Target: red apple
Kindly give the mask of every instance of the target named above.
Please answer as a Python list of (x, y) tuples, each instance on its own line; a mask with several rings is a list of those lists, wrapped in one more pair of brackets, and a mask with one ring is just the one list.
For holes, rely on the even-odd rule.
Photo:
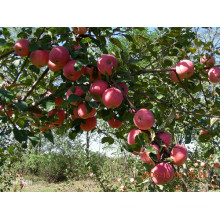
[(86, 66), (85, 69), (85, 74), (89, 74), (90, 76), (90, 77), (89, 81), (93, 82), (97, 81), (101, 79), (101, 74), (98, 70), (98, 68), (96, 72), (94, 69), (94, 67), (90, 67)]
[(106, 54), (102, 56), (98, 59), (97, 66), (98, 68), (101, 73), (101, 74), (105, 75), (105, 73), (106, 71), (108, 75), (111, 75), (113, 71), (114, 73), (116, 70), (117, 59), (112, 55), (108, 54)]
[(105, 90), (109, 88), (109, 87), (108, 83), (102, 80), (98, 80), (91, 84), (90, 89), (89, 91), (94, 100), (99, 101), (101, 101), (102, 96)]
[(143, 133), (147, 135), (147, 139), (149, 140), (149, 139), (148, 135), (144, 132), (138, 129), (135, 129), (131, 130), (128, 134), (127, 141), (129, 145), (133, 145), (137, 143), (135, 143), (135, 138), (139, 133)]
[(85, 27), (72, 27), (73, 31), (77, 34), (82, 35), (86, 33), (87, 32), (87, 28)]
[(174, 160), (173, 164), (176, 165), (182, 165), (186, 162), (188, 155), (187, 149), (184, 146), (180, 145), (175, 145), (171, 152), (171, 153), (170, 157)]
[(70, 57), (69, 52), (65, 47), (61, 46), (58, 46), (54, 48), (50, 51), (49, 55), (49, 59), (51, 62), (60, 66), (64, 66), (66, 64)]
[(93, 130), (96, 126), (97, 122), (96, 118), (94, 117), (90, 118), (89, 118), (85, 120), (87, 122), (85, 124), (81, 123), (80, 126), (82, 130), (87, 131)]
[[(154, 164), (153, 160), (149, 157), (149, 153), (151, 152), (147, 152), (145, 148), (143, 148), (140, 153), (140, 157), (143, 163)], [(149, 145), (151, 146), (155, 149), (156, 149), (158, 153), (157, 156), (157, 160), (160, 160), (160, 149), (158, 145), (154, 144), (155, 145)]]
[(134, 123), (138, 128), (142, 130), (146, 130), (150, 128), (154, 125), (155, 120), (153, 114), (149, 110), (145, 109), (142, 109), (138, 110), (135, 114), (133, 119)]
[[(85, 94), (85, 91), (80, 88), (79, 86), (75, 86), (75, 92), (73, 93), (69, 88), (66, 95), (66, 99), (68, 100), (69, 96), (72, 94), (79, 96), (83, 96), (81, 95)], [(76, 101), (78, 102), (71, 102), (70, 104), (77, 106), (81, 101)]]
[(38, 68), (44, 67), (44, 66), (48, 65), (49, 57), (49, 53), (45, 50), (37, 50), (33, 52), (32, 52), (30, 56), (31, 63)]
[(89, 113), (86, 107), (85, 103), (81, 103), (78, 107), (77, 112), (79, 117), (85, 119), (94, 117), (96, 113), (96, 109), (94, 107)]
[(198, 163), (194, 163), (195, 168), (196, 167), (199, 167), (199, 164)]
[(116, 88), (113, 87), (113, 88), (106, 89), (103, 94), (102, 97), (103, 104), (108, 108), (116, 108), (120, 106), (123, 100), (123, 96), (120, 90)]
[(172, 166), (168, 163), (166, 163), (162, 162), (153, 167), (151, 171), (151, 176), (153, 181), (158, 185), (163, 185), (169, 183), (173, 178), (174, 174), (174, 170)]
[(157, 137), (162, 140), (167, 147), (169, 147), (171, 143), (171, 135), (167, 132), (160, 132), (156, 134), (156, 138)]
[(192, 76), (194, 70), (194, 66), (192, 62), (189, 60), (183, 60), (179, 62), (176, 67), (176, 71), (179, 76), (184, 78), (188, 78)]
[(55, 97), (55, 105), (58, 106), (62, 103), (63, 100), (62, 97)]
[(213, 167), (218, 168), (220, 167), (220, 164), (218, 163), (214, 163)]
[(64, 66), (63, 71), (63, 75), (68, 79), (72, 81), (77, 81), (84, 72), (86, 70), (83, 68), (82, 67), (80, 71), (76, 71), (74, 68), (76, 61), (77, 60), (70, 60), (72, 61), (68, 61), (66, 65)]
[(115, 128), (120, 128), (122, 126), (122, 122), (120, 120), (114, 119), (114, 115), (113, 115), (111, 120), (108, 121), (108, 125), (109, 123), (110, 127)]
[(201, 58), (200, 59), (200, 63), (206, 64), (204, 65), (207, 66), (211, 67), (215, 65), (215, 59), (212, 57), (211, 56), (208, 60), (206, 57), (206, 55), (205, 55)]
[[(173, 82), (178, 82), (183, 79), (184, 79), (184, 77), (180, 75), (179, 76), (178, 74), (179, 78), (178, 80), (177, 73), (174, 71), (170, 71), (170, 77)], [(175, 66), (171, 68), (176, 68), (176, 66)], [(180, 79), (180, 80), (179, 81), (179, 79)]]
[(212, 67), (209, 71), (208, 74), (210, 83), (211, 82), (216, 83), (220, 82), (220, 68), (216, 67)]
[(52, 124), (56, 126), (60, 126), (63, 122), (65, 118), (65, 113), (63, 109), (57, 108), (59, 109), (54, 109), (48, 112), (48, 117), (53, 116), (51, 115), (56, 115), (58, 118), (58, 120), (54, 121)]
[(205, 162), (201, 162), (200, 167), (205, 167), (206, 165), (206, 163)]
[(63, 69), (64, 66), (62, 65), (56, 64), (49, 60), (48, 62), (48, 66), (51, 71), (55, 72), (60, 70)]
[(13, 111), (11, 110), (7, 110), (7, 113), (10, 118), (12, 117), (13, 113)]
[(200, 135), (207, 134), (209, 133), (205, 130), (201, 130), (200, 133)]
[[(121, 83), (117, 83), (118, 85), (122, 90), (127, 97), (128, 94), (128, 89), (129, 91), (127, 84), (123, 82), (119, 82)], [(116, 87), (114, 85), (111, 87)]]
[(28, 56), (29, 52), (29, 48), (28, 47), (30, 43), (28, 40), (24, 39), (22, 39), (18, 40), (15, 44), (14, 47), (16, 54), (22, 57)]

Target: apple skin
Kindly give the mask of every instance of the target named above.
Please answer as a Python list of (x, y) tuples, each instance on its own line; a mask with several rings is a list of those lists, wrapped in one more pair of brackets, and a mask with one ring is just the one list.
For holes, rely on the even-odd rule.
[(12, 117), (13, 113), (13, 111), (11, 110), (7, 110), (7, 113), (10, 118)]
[(192, 76), (193, 75), (194, 67), (193, 63), (189, 60), (183, 60), (179, 62), (176, 66), (176, 71), (179, 76), (184, 78), (188, 78)]
[(147, 137), (148, 141), (149, 139), (148, 135), (144, 132), (138, 129), (132, 129), (128, 134), (127, 141), (129, 145), (134, 145), (135, 143), (135, 138), (139, 133), (143, 133), (147, 135), (148, 139)]
[(60, 70), (63, 69), (64, 66), (62, 65), (56, 64), (49, 60), (48, 62), (48, 66), (51, 71), (55, 72)]
[(94, 100), (99, 101), (101, 101), (102, 97), (103, 94), (105, 90), (109, 88), (109, 87), (108, 83), (102, 80), (99, 80), (95, 81), (95, 82), (91, 84), (90, 89), (89, 91)]
[(209, 133), (205, 130), (201, 130), (200, 133), (200, 135), (207, 134)]
[(77, 34), (82, 35), (86, 33), (87, 32), (87, 28), (85, 27), (72, 27), (72, 30)]
[(51, 62), (60, 66), (64, 66), (66, 64), (70, 57), (69, 52), (65, 47), (61, 46), (58, 46), (54, 48), (50, 51), (49, 55), (49, 59)]
[(106, 54), (102, 56), (98, 59), (97, 65), (98, 69), (99, 70), (101, 74), (105, 75), (105, 73), (106, 71), (108, 75), (111, 75), (113, 70), (114, 73), (116, 71), (117, 59), (116, 60), (115, 56), (108, 54)]
[[(128, 95), (128, 91), (129, 89), (126, 83), (122, 82), (116, 84), (118, 84), (118, 85), (122, 90), (126, 96)], [(116, 87), (114, 85), (111, 87)]]
[[(149, 152), (147, 152), (145, 148), (143, 148), (140, 153), (140, 157), (143, 163), (154, 164), (155, 164), (151, 158), (149, 156)], [(160, 149), (158, 145), (154, 144), (153, 145), (149, 145), (151, 146), (158, 151), (157, 158), (157, 160), (160, 160)]]
[(214, 57), (210, 57), (210, 58), (208, 61), (205, 54), (201, 59), (200, 57), (200, 63), (205, 64), (205, 66), (207, 66), (211, 67), (215, 65), (215, 61)]
[(170, 157), (174, 160), (173, 164), (175, 165), (179, 165), (178, 166), (182, 165), (186, 162), (188, 155), (187, 149), (184, 146), (180, 145), (175, 145), (171, 152)]
[(82, 130), (86, 131), (90, 131), (94, 129), (96, 127), (97, 121), (95, 117), (90, 118), (86, 119), (86, 123), (85, 124), (81, 123), (80, 126)]
[(88, 113), (87, 110), (85, 103), (81, 103), (78, 107), (77, 112), (79, 117), (85, 119), (94, 117), (96, 113), (96, 109), (94, 107), (91, 112)]
[[(169, 74), (170, 72), (170, 77), (173, 82), (181, 82), (179, 81), (183, 79), (184, 79), (184, 77), (180, 75), (178, 75), (180, 79), (180, 80), (178, 78), (176, 73), (174, 72), (176, 71), (170, 71)], [(171, 68), (176, 68), (176, 66), (175, 66)]]
[(55, 97), (55, 105), (58, 106), (62, 103), (63, 100), (62, 97)]
[[(80, 88), (79, 86), (75, 86), (75, 92), (73, 93), (69, 88), (67, 91), (66, 98), (68, 101), (69, 96), (72, 94), (79, 96), (83, 96), (81, 95), (85, 94), (85, 91)], [(75, 102), (74, 102), (69, 103), (75, 106), (78, 106), (81, 101), (77, 101)]]
[(153, 126), (155, 121), (154, 116), (149, 110), (145, 109), (142, 109), (138, 110), (135, 114), (133, 119), (134, 123), (138, 128), (142, 130), (146, 130), (152, 127)]
[(167, 147), (169, 147), (171, 143), (171, 135), (167, 132), (163, 131), (165, 132), (162, 132), (156, 133), (156, 137), (157, 137), (162, 140)]
[(114, 119), (114, 115), (113, 115), (111, 120), (108, 121), (109, 126), (113, 128), (120, 128), (122, 125), (123, 124), (120, 120)]
[(201, 162), (200, 167), (205, 167), (206, 165), (206, 163), (205, 162)]
[(199, 164), (198, 163), (194, 163), (195, 168), (196, 167), (199, 167)]
[(16, 54), (22, 57), (28, 56), (29, 52), (29, 48), (28, 47), (30, 43), (28, 40), (24, 39), (22, 39), (18, 40), (15, 44), (14, 47)]
[(108, 108), (116, 108), (120, 106), (123, 100), (123, 96), (120, 90), (116, 88), (112, 87), (113, 88), (106, 89), (103, 94), (102, 97), (103, 104)]
[(38, 68), (44, 67), (44, 66), (48, 65), (49, 57), (49, 53), (45, 50), (37, 50), (33, 52), (32, 52), (30, 56), (30, 60), (32, 64)]
[(72, 81), (77, 81), (84, 72), (85, 72), (85, 68), (83, 68), (79, 71), (76, 71), (74, 68), (76, 61), (77, 60), (70, 60), (72, 61), (68, 61), (64, 67), (63, 70), (63, 75), (68, 79)]
[(95, 71), (94, 67), (90, 67), (86, 66), (85, 69), (85, 74), (89, 74), (90, 76), (89, 82), (90, 80), (90, 82), (94, 82), (100, 80), (101, 78), (101, 74), (96, 67), (97, 71)]
[(48, 117), (49, 117), (55, 114), (59, 119), (51, 123), (53, 125), (56, 127), (58, 127), (62, 125), (64, 120), (65, 120), (65, 113), (63, 109), (59, 108), (57, 109), (52, 109), (52, 110), (48, 112)]
[(214, 163), (213, 167), (218, 168), (220, 167), (220, 164), (218, 163)]
[(216, 67), (212, 67), (209, 71), (208, 74), (210, 83), (211, 82), (216, 83), (220, 82), (220, 68)]
[(169, 183), (173, 178), (174, 174), (174, 170), (172, 166), (168, 163), (166, 163), (162, 162), (153, 167), (151, 171), (152, 180), (158, 185), (163, 185)]

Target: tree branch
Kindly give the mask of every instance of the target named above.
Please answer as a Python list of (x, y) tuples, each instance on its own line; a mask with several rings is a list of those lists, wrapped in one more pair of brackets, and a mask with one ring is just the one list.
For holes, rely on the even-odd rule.
[(5, 57), (6, 57), (14, 52), (14, 48), (13, 50), (11, 50), (4, 54), (0, 56), (0, 59), (4, 58)]

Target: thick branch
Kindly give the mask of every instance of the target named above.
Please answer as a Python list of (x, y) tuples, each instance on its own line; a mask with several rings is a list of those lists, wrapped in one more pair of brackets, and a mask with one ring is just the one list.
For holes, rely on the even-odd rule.
[(27, 98), (32, 92), (39, 83), (44, 77), (47, 73), (48, 73), (49, 69), (48, 67), (42, 74), (37, 81), (33, 84), (32, 88), (28, 91), (26, 95), (23, 99), (23, 101), (26, 101)]

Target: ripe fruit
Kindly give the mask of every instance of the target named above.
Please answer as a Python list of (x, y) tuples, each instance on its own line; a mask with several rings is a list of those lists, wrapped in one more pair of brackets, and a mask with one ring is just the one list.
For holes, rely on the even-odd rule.
[(112, 116), (112, 119), (108, 121), (108, 125), (109, 123), (110, 127), (115, 128), (120, 128), (122, 126), (122, 122), (120, 120), (114, 119), (114, 116)]
[(87, 66), (85, 68), (85, 74), (89, 74), (90, 76), (90, 77), (89, 81), (93, 82), (101, 79), (101, 74), (98, 70), (96, 66), (96, 68)]
[(48, 65), (49, 55), (49, 53), (45, 50), (37, 50), (33, 52), (32, 52), (30, 56), (31, 63), (38, 68), (44, 67), (44, 66)]
[(138, 129), (135, 129), (131, 130), (128, 134), (127, 141), (129, 145), (134, 145), (135, 143), (135, 138), (139, 133), (143, 133), (147, 135), (148, 139), (149, 141), (149, 139), (148, 135), (144, 132)]
[(58, 46), (54, 48), (50, 51), (49, 56), (49, 60), (53, 63), (58, 65), (63, 66), (66, 64), (70, 57), (69, 55), (69, 51), (64, 47), (62, 46)]
[(194, 70), (194, 66), (192, 62), (189, 60), (183, 60), (179, 62), (176, 67), (176, 71), (178, 75), (184, 78), (188, 78), (192, 76)]
[(85, 124), (81, 123), (80, 126), (82, 130), (87, 131), (93, 130), (96, 126), (97, 122), (96, 118), (94, 117), (90, 118), (89, 118), (85, 120)]
[(169, 147), (171, 143), (171, 135), (167, 132), (160, 132), (156, 134), (156, 137), (160, 138), (164, 143), (167, 147)]
[[(170, 71), (170, 77), (173, 82), (178, 82), (184, 78), (183, 76), (179, 75), (178, 74), (179, 78), (178, 80), (177, 73), (174, 71)], [(171, 68), (176, 68), (176, 66), (175, 66)], [(180, 80), (179, 81), (179, 79), (180, 79)]]
[(211, 67), (215, 65), (215, 59), (212, 57), (208, 58), (210, 59), (208, 61), (205, 54), (201, 59), (200, 57), (200, 63), (206, 64), (204, 65), (207, 66)]
[(77, 112), (79, 117), (85, 119), (89, 118), (94, 117), (96, 113), (96, 109), (94, 107), (89, 113), (86, 107), (85, 103), (81, 103), (78, 107)]
[(200, 167), (205, 167), (206, 165), (206, 163), (205, 162), (201, 162)]
[(80, 71), (76, 71), (74, 68), (76, 61), (77, 60), (70, 60), (72, 61), (68, 61), (66, 65), (64, 66), (63, 71), (64, 76), (68, 79), (72, 81), (77, 81), (84, 72), (84, 67), (83, 69), (82, 67)]
[[(153, 160), (149, 157), (149, 153), (151, 152), (148, 152), (144, 149), (146, 148), (143, 148), (140, 153), (140, 157), (143, 162), (143, 163), (154, 164)], [(161, 159), (160, 158), (160, 149), (158, 145), (154, 144), (155, 145), (149, 145), (151, 146), (155, 149), (156, 149), (158, 153), (157, 156), (157, 160)]]
[(117, 60), (114, 56), (109, 54), (106, 54), (102, 56), (98, 59), (97, 66), (98, 68), (101, 73), (101, 74), (105, 75), (105, 73), (106, 71), (108, 75), (110, 75), (116, 71), (116, 68)]
[(30, 42), (28, 40), (24, 39), (22, 39), (18, 40), (15, 44), (14, 47), (16, 54), (22, 57), (28, 56), (29, 52), (28, 45), (29, 47)]
[(190, 173), (191, 172), (194, 172), (195, 170), (195, 169), (191, 167), (192, 168), (189, 168)]
[(168, 163), (167, 163), (161, 162), (163, 163), (160, 163), (153, 167), (151, 171), (151, 175), (152, 179), (156, 184), (161, 185), (167, 184), (169, 182), (173, 179), (174, 174), (174, 170), (172, 166)]
[(205, 130), (201, 130), (200, 133), (200, 135), (207, 134), (209, 133)]
[(138, 110), (135, 114), (133, 119), (134, 123), (138, 128), (142, 130), (146, 130), (152, 127), (155, 121), (153, 114), (148, 110), (146, 109), (141, 109), (139, 110)]
[(220, 82), (220, 68), (216, 67), (212, 67), (209, 71), (208, 74), (210, 83), (211, 82), (216, 83)]
[(220, 167), (220, 164), (218, 163), (214, 163), (213, 167), (218, 168)]
[(48, 117), (49, 117), (53, 115), (57, 116), (58, 118), (59, 119), (53, 122), (52, 121), (52, 125), (56, 126), (58, 127), (59, 125), (60, 127), (63, 122), (65, 118), (65, 113), (63, 109), (57, 108), (59, 109), (54, 109), (48, 112)]
[(196, 167), (199, 167), (199, 164), (198, 163), (194, 163), (195, 168)]
[(55, 105), (58, 106), (62, 103), (63, 100), (62, 97), (55, 97)]
[(48, 62), (48, 66), (51, 71), (55, 72), (60, 70), (63, 69), (63, 65), (60, 65), (56, 64), (49, 60)]
[(86, 33), (87, 32), (87, 28), (85, 27), (72, 27), (73, 31), (77, 34), (82, 35)]
[[(66, 95), (66, 99), (68, 100), (69, 96), (72, 94), (79, 96), (83, 96), (81, 95), (85, 94), (85, 91), (80, 88), (79, 86), (75, 86), (75, 92), (73, 93), (69, 88)], [(82, 101), (79, 100), (79, 101), (69, 103), (76, 106)]]
[(176, 165), (183, 165), (187, 159), (188, 154), (187, 150), (184, 146), (180, 145), (175, 145), (171, 152), (171, 155), (170, 155), (173, 160), (174, 160), (173, 164)]
[[(129, 90), (127, 85), (125, 84), (127, 83), (122, 82), (117, 84), (119, 85), (117, 86), (121, 87), (122, 90), (127, 97), (128, 94), (128, 90)], [(111, 86), (114, 87), (116, 86)]]
[(109, 88), (108, 83), (102, 80), (99, 80), (91, 84), (90, 89), (89, 91), (94, 100), (99, 101), (101, 101), (102, 96), (105, 90)]
[(7, 113), (10, 118), (12, 117), (13, 113), (13, 111), (11, 110), (7, 110)]
[(120, 90), (116, 88), (113, 87), (113, 88), (106, 89), (103, 94), (102, 96), (102, 100), (104, 105), (109, 108), (115, 108), (120, 106), (123, 100), (123, 96)]

